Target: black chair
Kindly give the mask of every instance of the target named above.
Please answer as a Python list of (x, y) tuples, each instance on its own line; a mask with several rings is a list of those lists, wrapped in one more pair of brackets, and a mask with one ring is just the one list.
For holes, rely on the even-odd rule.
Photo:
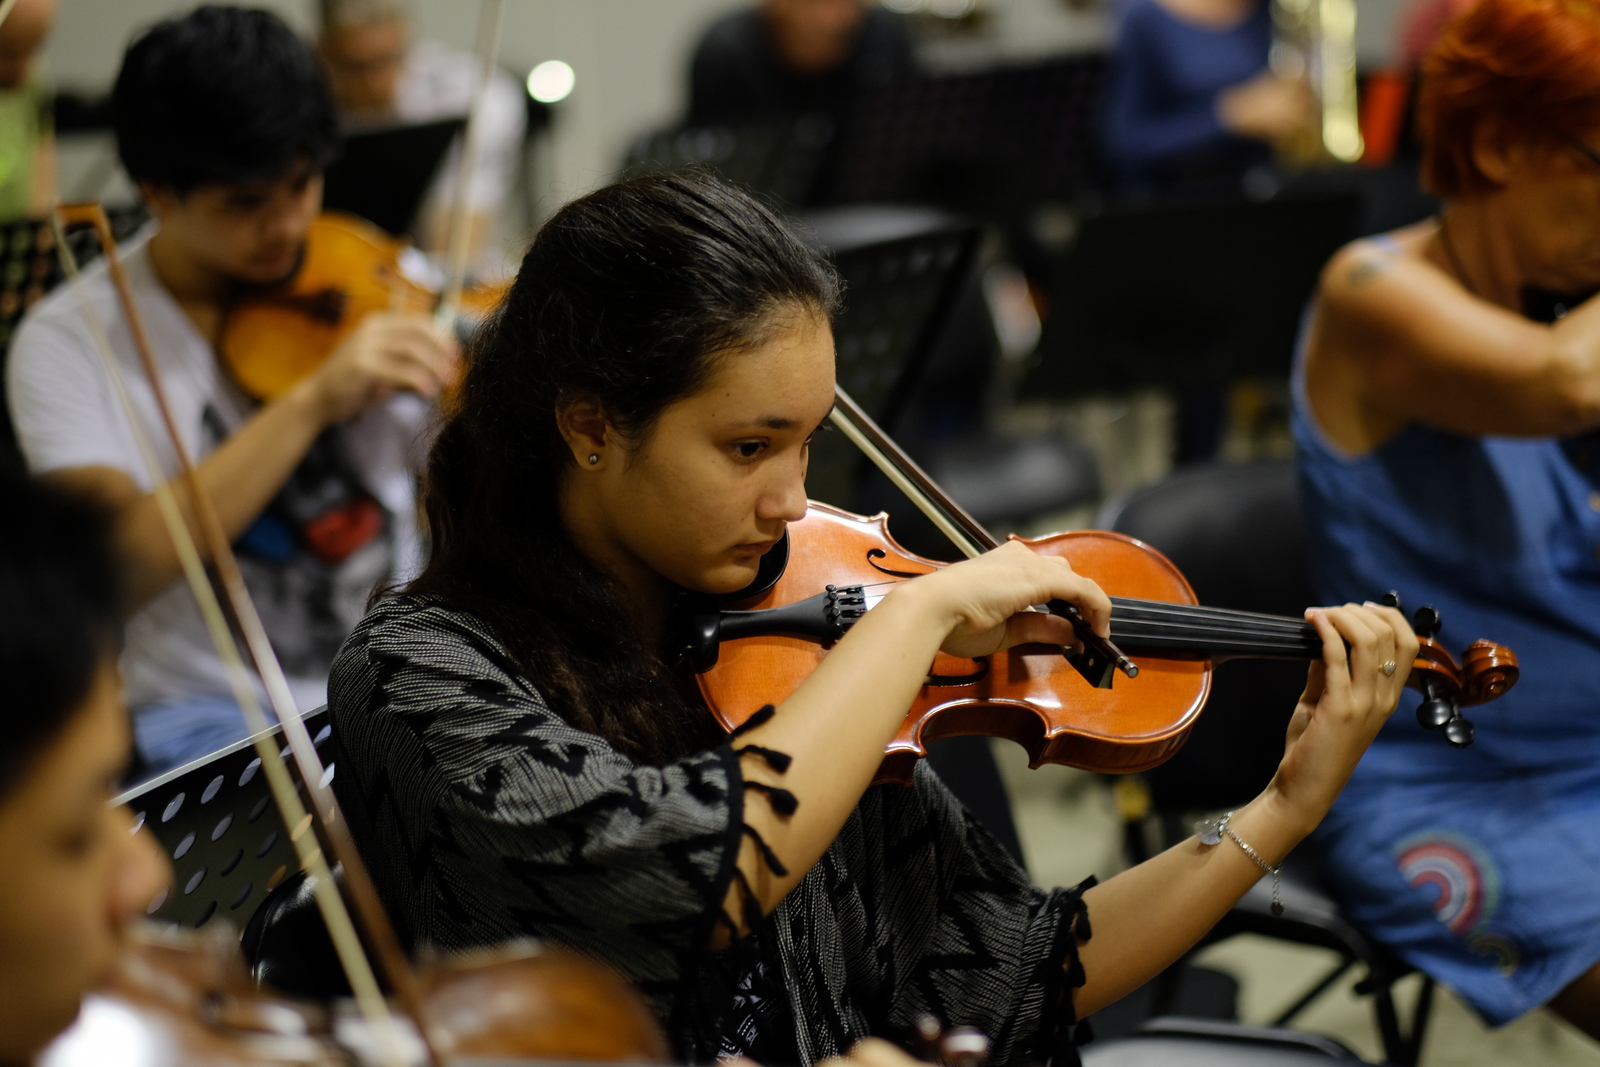
[(1231, 1023), (1169, 1017), (1150, 1019), (1133, 1035), (1104, 1042), (1093, 1043), (1081, 1050), (1084, 1067), (1330, 1067), (1333, 1063), (1362, 1064), (1366, 1062), (1337, 1041), (1323, 1036), (1273, 1028), (1254, 1028)]
[[(1293, 465), (1287, 462), (1192, 467), (1104, 506), (1095, 525), (1137, 537), (1168, 555), (1189, 580), (1202, 604), (1297, 617), (1313, 600), (1305, 536), (1296, 499)], [(1285, 728), (1305, 678), (1306, 664), (1245, 660), (1222, 663), (1216, 671), (1211, 697), (1187, 744), (1170, 761), (1141, 775), (1163, 845), (1189, 837), (1192, 814), (1236, 806), (1253, 798), (1269, 781), (1281, 756)], [(1405, 1067), (1418, 1062), (1435, 986), (1427, 975), (1409, 1025), (1402, 1028), (1393, 995), (1394, 984), (1414, 969), (1357, 929), (1343, 915), (1329, 889), (1313, 847), (1306, 842), (1284, 862), (1282, 916), (1271, 914), (1270, 880), (1263, 880), (1219, 923), (1200, 947), (1245, 932), (1335, 951), (1340, 962), (1272, 1022), (1285, 1026), (1358, 963), (1367, 973), (1356, 989), (1373, 996), (1376, 1020), (1388, 1060)], [(1126, 806), (1130, 859), (1139, 860), (1145, 850), (1143, 813), (1138, 802)], [(1181, 978), (1182, 962), (1166, 975), (1169, 999)], [(1141, 783), (1127, 782), (1135, 795)]]

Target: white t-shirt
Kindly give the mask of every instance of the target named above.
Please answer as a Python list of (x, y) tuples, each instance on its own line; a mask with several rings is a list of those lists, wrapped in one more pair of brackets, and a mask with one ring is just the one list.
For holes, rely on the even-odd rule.
[[(65, 283), (32, 308), (19, 327), (7, 361), (8, 402), (21, 447), (30, 469), (36, 474), (95, 465), (123, 470), (146, 492), (153, 488), (125, 414), (103, 366), (77, 288)], [(414, 470), (420, 465), (431, 408), (417, 397), (403, 393), (338, 428), (333, 446), (351, 473), (388, 515), (380, 552), (363, 547), (331, 573), (337, 617), (347, 630), (359, 617), (360, 606), (376, 580), (403, 580), (415, 574), (422, 556), (415, 515)], [(222, 370), (210, 347), (155, 276), (147, 252), (152, 226), (122, 247), (126, 271), (185, 450), (198, 462), (249, 418), (257, 406)], [(191, 696), (231, 694), (225, 674), (188, 586), (180, 579), (138, 611), (128, 624), (122, 665), (127, 699), (132, 708)], [(177, 463), (103, 260), (84, 271), (83, 294), (108, 335), (144, 427), (168, 479), (178, 476)], [(300, 710), (308, 710), (326, 699), (326, 669), (290, 675)], [(281, 644), (270, 616), (267, 631)]]
[[(497, 68), (492, 73), (482, 101), (477, 130), (474, 166), (468, 189), (467, 206), (476, 212), (498, 212), (511, 192), (521, 152), (526, 121), (525, 90), (509, 75)], [(481, 63), (476, 55), (429, 40), (418, 40), (409, 49), (396, 88), (394, 115), (403, 123), (423, 123), (468, 114)], [(448, 211), (454, 192), (460, 149), (460, 140), (449, 152), (424, 207), (424, 211)]]

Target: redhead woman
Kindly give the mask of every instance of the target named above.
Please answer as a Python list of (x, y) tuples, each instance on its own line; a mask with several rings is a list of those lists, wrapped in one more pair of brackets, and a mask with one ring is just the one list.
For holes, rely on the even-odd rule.
[[(705, 176), (656, 176), (605, 188), (564, 207), (539, 232), (499, 315), (480, 342), (430, 458), (426, 489), (433, 559), (407, 593), (376, 606), (343, 649), (330, 698), (342, 750), (336, 787), (364, 854), (408, 939), (453, 948), (536, 934), (609, 962), (645, 988), (686, 1061), (742, 1052), (763, 1063), (814, 1063), (872, 1035), (897, 1039), (923, 1011), (990, 1034), (996, 1067), (1045, 1059), (1070, 1064), (1075, 1021), (1137, 987), (1188, 949), (1262, 874), (1234, 838), (1210, 846), (1193, 839), (1101, 885), (1039, 890), (923, 766), (910, 787), (867, 788), (936, 651), (978, 656), (1024, 643), (1073, 641), (1065, 621), (1025, 609), (1056, 597), (1073, 603), (1105, 634), (1111, 605), (1091, 579), (1015, 544), (898, 585), (856, 624), (798, 690), (733, 740), (722, 735), (669, 654), (665, 638), (679, 591), (732, 594), (752, 582), (762, 557), (804, 512), (807, 447), (834, 403), (834, 353), (829, 319), (840, 297), (833, 271), (754, 200)], [(1325, 647), (1295, 713), (1277, 778), (1231, 822), (1264, 863), (1277, 863), (1322, 817), (1397, 700), (1414, 652), (1417, 641), (1396, 611), (1352, 604), (1311, 613)]]
[(1600, 301), (1582, 299), (1600, 287), (1600, 6), (1592, 0), (1483, 0), (1451, 25), (1423, 64), (1424, 179), (1446, 204), (1438, 219), (1345, 248), (1325, 271), (1297, 375), (1297, 435), (1301, 481), (1320, 595), (1392, 586), (1412, 605), (1432, 603), (1443, 612), (1445, 641), (1483, 634), (1518, 649), (1523, 679), (1507, 699), (1478, 712), (1475, 746), (1453, 752), (1400, 719), (1384, 730), (1320, 833), (1352, 916), (1406, 959), (1454, 988), (1493, 1024), (1546, 1004), (1600, 1038), (1600, 663), (1600, 388)]

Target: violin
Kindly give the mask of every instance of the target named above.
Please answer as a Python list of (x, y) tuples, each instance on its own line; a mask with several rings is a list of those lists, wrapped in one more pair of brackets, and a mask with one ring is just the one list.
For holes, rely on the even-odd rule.
[[(243, 292), (225, 319), (219, 355), (237, 383), (258, 400), (274, 401), (315, 370), (369, 313), (382, 310), (434, 312), (441, 305), (442, 292), (413, 280), (402, 266), (408, 245), (356, 216), (326, 211), (313, 221), (294, 272), (279, 284)], [(470, 287), (462, 291), (459, 310), (470, 315), (485, 315), (497, 305), (510, 285)]]
[[(1132, 773), (1158, 765), (1180, 749), (1206, 703), (1215, 662), (1243, 657), (1320, 659), (1322, 640), (1306, 620), (1202, 607), (1181, 572), (1155, 548), (1120, 533), (1084, 530), (1019, 541), (1035, 552), (1064, 558), (1107, 591), (1113, 605), (1110, 640), (1098, 638), (1065, 603), (1047, 607), (1071, 620), (1086, 650), (1075, 654), (1050, 645), (1025, 645), (969, 661), (937, 653), (923, 687), (888, 749), (874, 782), (910, 783), (914, 765), (934, 739), (965, 735), (997, 736), (1015, 741), (1028, 751), (1032, 766), (1056, 762), (1104, 773)], [(889, 536), (886, 514), (866, 518), (814, 502), (763, 562), (757, 581), (724, 604), (704, 604), (689, 613), (681, 647), (706, 702), (725, 729), (736, 730), (760, 707), (786, 699), (827, 654), (827, 649), (895, 584), (947, 565), (908, 552)], [(1422, 608), (1413, 619), (1421, 644), (1406, 684), (1424, 694), (1418, 721), (1459, 748), (1472, 743), (1473, 727), (1459, 709), (1493, 700), (1514, 686), (1520, 671), (1513, 651), (1484, 639), (1472, 643), (1459, 663), (1435, 638), (1441, 622), (1433, 608)], [(970, 555), (995, 546), (995, 540), (927, 477), (840, 389), (832, 419)], [(1112, 685), (1119, 670), (1127, 679)]]
[[(287, 997), (257, 985), (248, 972), (234, 928), (223, 922), (195, 931), (146, 923), (136, 927), (115, 964), (109, 981), (87, 1000), (79, 1020), (42, 1053), (35, 1067), (326, 1067), (383, 1061), (378, 1033), (347, 1005), (324, 1005)], [(642, 998), (615, 974), (571, 952), (526, 941), (500, 947), (426, 959), (419, 971), (427, 1046), (410, 1026), (397, 1031), (405, 1062), (416, 1063), (430, 1046), (446, 1057), (664, 1063), (669, 1046)]]

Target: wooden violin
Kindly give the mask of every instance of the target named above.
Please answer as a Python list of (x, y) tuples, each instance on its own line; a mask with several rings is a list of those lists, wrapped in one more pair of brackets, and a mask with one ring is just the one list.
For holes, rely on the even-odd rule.
[[(218, 922), (198, 931), (144, 923), (133, 932), (113, 966), (109, 980), (88, 999), (78, 1022), (43, 1052), (36, 1067), (331, 1067), (382, 1060), (378, 1034), (348, 1005), (327, 1005), (290, 998), (258, 985), (249, 973), (233, 926)], [(406, 1062), (415, 1062), (430, 1046), (446, 1057), (483, 1057), (506, 1063), (522, 1059), (662, 1063), (669, 1057), (667, 1044), (644, 1000), (615, 974), (571, 952), (529, 941), (425, 961), (419, 971), (427, 1045), (410, 1026), (400, 1032)]]
[[(1105, 773), (1130, 773), (1158, 765), (1180, 748), (1206, 703), (1215, 661), (1244, 657), (1320, 659), (1323, 643), (1306, 620), (1199, 606), (1189, 582), (1162, 553), (1128, 536), (1091, 529), (1020, 541), (1034, 551), (1068, 559), (1077, 572), (1093, 578), (1112, 599), (1111, 640), (1098, 639), (1062, 604), (1050, 608), (1074, 620), (1086, 652), (1066, 655), (1060, 647), (1030, 644), (971, 661), (937, 654), (926, 683), (891, 744), (876, 780), (906, 782), (929, 741), (963, 734), (1011, 738), (1028, 750), (1033, 765), (1061, 763)], [(868, 519), (814, 502), (803, 519), (792, 524), (754, 585), (725, 605), (706, 606), (687, 619), (682, 649), (708, 705), (726, 729), (735, 729), (763, 705), (781, 702), (807, 677), (838, 638), (893, 585), (946, 565), (910, 553), (892, 540), (883, 514)], [(1422, 643), (1406, 684), (1425, 694), (1418, 719), (1458, 747), (1472, 743), (1472, 727), (1459, 708), (1493, 700), (1511, 688), (1520, 673), (1514, 652), (1486, 640), (1475, 641), (1459, 663), (1436, 641), (1438, 614), (1426, 607), (1414, 619)], [(943, 493), (842, 391), (832, 418), (970, 555), (995, 546), (995, 540)], [(1117, 669), (1128, 677), (1112, 685)]]
[[(401, 262), (408, 245), (355, 216), (326, 211), (313, 222), (294, 272), (279, 284), (243, 292), (225, 319), (219, 354), (237, 383), (258, 400), (273, 401), (319, 367), (344, 338), (371, 312), (383, 310), (433, 312), (441, 305), (442, 292), (409, 278)], [(498, 304), (509, 285), (467, 287), (461, 294), (460, 310), (472, 314), (485, 314)]]

